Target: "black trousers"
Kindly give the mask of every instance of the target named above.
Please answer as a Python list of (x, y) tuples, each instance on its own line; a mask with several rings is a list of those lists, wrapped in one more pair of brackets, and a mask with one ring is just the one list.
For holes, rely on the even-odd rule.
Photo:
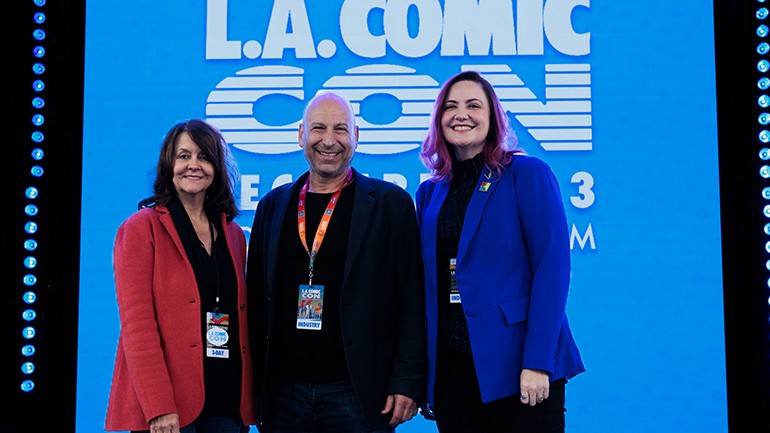
[(550, 383), (549, 398), (534, 406), (524, 405), (520, 400), (520, 393), (487, 403), (482, 403), (473, 360), (471, 354), (438, 353), (434, 408), (438, 431), (442, 433), (565, 433), (565, 378)]

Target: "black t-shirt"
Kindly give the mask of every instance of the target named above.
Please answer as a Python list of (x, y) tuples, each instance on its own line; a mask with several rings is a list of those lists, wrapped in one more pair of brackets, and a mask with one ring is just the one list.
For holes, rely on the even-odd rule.
[[(276, 318), (271, 349), (271, 377), (280, 380), (298, 380), (314, 383), (328, 383), (347, 378), (348, 374), (340, 323), (340, 297), (347, 250), (348, 232), (351, 222), (355, 181), (343, 189), (334, 210), (325, 235), (314, 261), (313, 285), (324, 285), (322, 325), (321, 330), (297, 329), (299, 286), (309, 284), (309, 256), (299, 237), (297, 217), (298, 205), (298, 193), (294, 198), (283, 222), (279, 247), (277, 290), (275, 294), (275, 306)], [(306, 245), (311, 249), (319, 222), (333, 194), (307, 192), (306, 198)]]

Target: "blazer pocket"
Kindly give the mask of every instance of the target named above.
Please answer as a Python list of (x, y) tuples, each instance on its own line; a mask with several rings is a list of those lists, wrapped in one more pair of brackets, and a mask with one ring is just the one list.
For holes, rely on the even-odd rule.
[(499, 304), (499, 308), (503, 315), (508, 326), (514, 325), (523, 322), (527, 319), (527, 314), (529, 303), (529, 297), (525, 297)]

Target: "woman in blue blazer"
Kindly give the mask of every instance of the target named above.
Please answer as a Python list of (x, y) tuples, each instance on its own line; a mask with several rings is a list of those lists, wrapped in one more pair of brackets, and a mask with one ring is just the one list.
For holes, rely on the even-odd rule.
[(515, 139), (508, 129), (508, 118), (489, 82), (475, 71), (465, 71), (450, 78), (439, 91), (428, 134), (419, 157), (431, 172), (431, 178), (420, 185), (416, 194), (426, 286), (426, 312), (429, 370), (427, 397), (440, 432), (563, 432), (565, 428), (565, 382), (585, 370), (565, 314), (570, 277), (570, 246), (565, 212), (558, 183), (547, 164), (515, 147)]

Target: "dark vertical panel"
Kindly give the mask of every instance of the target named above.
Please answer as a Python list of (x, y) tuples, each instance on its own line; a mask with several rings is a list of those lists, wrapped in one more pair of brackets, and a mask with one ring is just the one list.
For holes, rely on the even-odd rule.
[(760, 23), (755, 16), (756, 9), (764, 5), (756, 1), (714, 0), (715, 28), (720, 187), (722, 230), (728, 409), (728, 423), (730, 432), (747, 432), (762, 431), (770, 425), (767, 421), (770, 365), (768, 361), (768, 289), (767, 282), (770, 272), (765, 269), (765, 261), (770, 255), (765, 252), (765, 243), (770, 237), (763, 234), (764, 224), (770, 221), (762, 215), (762, 208), (769, 203), (760, 196), (761, 189), (770, 183), (759, 176), (760, 160), (757, 154), (762, 147), (758, 139), (759, 126), (757, 120), (760, 110), (757, 104), (759, 93), (756, 83), (760, 75), (755, 65), (760, 59), (755, 48), (760, 41), (754, 31)]
[[(0, 293), (4, 317), (2, 353), (2, 413), (0, 417), (0, 432), (75, 432), (78, 293), (79, 282), (83, 85), (85, 2), (81, 0), (50, 0), (40, 8), (31, 0), (20, 0), (3, 5), (4, 53), (11, 58), (3, 62), (8, 81), (4, 83), (4, 123), (11, 126), (2, 147), (7, 156), (3, 169), (5, 177), (2, 211), (11, 217), (3, 232), (3, 283)], [(30, 174), (32, 148), (38, 147), (29, 139), (33, 131), (31, 99), (36, 96), (31, 83), (36, 78), (44, 79), (46, 88), (38, 94), (46, 99), (46, 105), (41, 111), (47, 122), (39, 129), (45, 133), (45, 141), (39, 145), (46, 153), (40, 164), (46, 172), (39, 180)], [(36, 344), (37, 351), (31, 358), (21, 356), (21, 348), (27, 341), (22, 338), (22, 312), (27, 306), (22, 303), (22, 295), (26, 290), (22, 278), (28, 273), (34, 273), (39, 279), (33, 289), (39, 293), (38, 301), (30, 307), (37, 311), (37, 318), (29, 323), (37, 328), (37, 335), (28, 342)], [(32, 15), (38, 11), (46, 13), (46, 20), (40, 27), (45, 29), (47, 38), (38, 43), (46, 49), (46, 72), (38, 78), (32, 72), (34, 40), (31, 35), (36, 26)], [(35, 381), (35, 389), (28, 393), (22, 392), (20, 384), (25, 378), (20, 367), (26, 359), (36, 363), (36, 371), (29, 377)], [(26, 235), (22, 229), (27, 221), (36, 221), (41, 229), (35, 235)], [(24, 250), (23, 243), (28, 237), (39, 241), (39, 248), (31, 254)], [(38, 266), (32, 270), (25, 269), (22, 262), (28, 254), (38, 258)], [(35, 185), (41, 193), (32, 201), (24, 196), (25, 187)], [(32, 218), (24, 214), (26, 204), (37, 204), (40, 212)], [(91, 206), (102, 206), (110, 203), (95, 203)]]

